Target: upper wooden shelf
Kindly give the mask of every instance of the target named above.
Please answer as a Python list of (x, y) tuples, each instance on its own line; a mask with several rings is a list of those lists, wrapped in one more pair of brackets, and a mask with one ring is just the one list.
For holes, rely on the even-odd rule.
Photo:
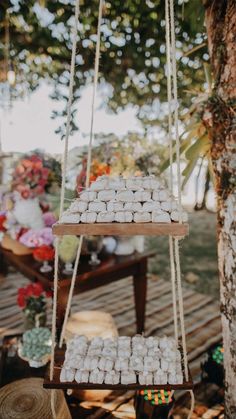
[(65, 235), (84, 235), (123, 236), (148, 235), (156, 236), (157, 235), (166, 235), (177, 236), (181, 237), (187, 235), (189, 231), (189, 225), (186, 223), (181, 224), (179, 223), (173, 222), (171, 223), (95, 223), (87, 224), (83, 223), (75, 224), (61, 224), (57, 223), (52, 226), (53, 234), (60, 236)]

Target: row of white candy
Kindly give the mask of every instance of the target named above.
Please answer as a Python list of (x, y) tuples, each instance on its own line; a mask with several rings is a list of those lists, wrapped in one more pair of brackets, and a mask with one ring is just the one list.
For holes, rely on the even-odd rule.
[(105, 189), (121, 190), (126, 188), (130, 190), (136, 191), (141, 189), (154, 190), (159, 190), (162, 186), (160, 180), (153, 176), (141, 177), (133, 177), (126, 179), (121, 177), (101, 176), (95, 181), (91, 184), (90, 189), (94, 191), (99, 191)]
[(143, 189), (135, 191), (125, 189), (119, 190), (114, 190), (110, 189), (97, 191), (94, 191), (90, 189), (86, 190), (80, 193), (79, 200), (87, 202), (91, 202), (97, 199), (105, 202), (109, 201), (126, 202), (144, 202), (152, 199), (155, 201), (163, 202), (168, 200), (172, 197), (166, 189), (150, 191), (152, 190), (143, 190)]

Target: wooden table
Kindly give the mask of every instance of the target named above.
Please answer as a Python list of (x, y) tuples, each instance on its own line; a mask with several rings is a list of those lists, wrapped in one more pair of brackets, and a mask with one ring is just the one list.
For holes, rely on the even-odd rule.
[[(148, 258), (154, 256), (155, 251), (142, 253), (135, 253), (129, 256), (118, 256), (114, 255), (101, 257), (101, 264), (95, 268), (91, 267), (88, 263), (89, 258), (82, 255), (78, 269), (78, 273), (74, 290), (74, 294), (78, 294), (124, 278), (130, 276), (133, 278), (135, 308), (136, 315), (137, 333), (144, 332), (145, 320), (146, 292), (147, 290), (147, 266)], [(41, 264), (34, 260), (32, 255), (22, 256), (18, 256), (7, 250), (0, 247), (1, 260), (1, 269), (6, 271), (6, 265), (14, 266), (20, 272), (32, 281), (39, 281), (43, 286), (45, 290), (50, 290), (53, 286), (53, 272), (41, 273), (39, 270)], [(60, 282), (59, 280), (58, 296), (57, 329), (59, 334), (61, 329), (64, 317), (67, 300), (70, 286), (71, 278), (62, 273), (63, 266), (60, 266), (59, 274)]]

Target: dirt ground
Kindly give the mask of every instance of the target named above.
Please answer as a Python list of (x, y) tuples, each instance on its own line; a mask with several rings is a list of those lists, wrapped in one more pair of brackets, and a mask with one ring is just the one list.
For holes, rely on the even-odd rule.
[[(181, 244), (181, 266), (183, 277), (183, 285), (190, 287), (202, 293), (214, 296), (217, 299), (219, 299), (219, 284), (217, 262), (216, 225), (216, 214), (205, 211), (199, 211), (191, 213), (189, 219), (190, 231), (189, 236), (185, 238)], [(169, 278), (170, 274), (168, 251), (168, 239), (163, 237), (151, 237), (147, 239), (148, 248), (156, 248), (157, 254), (150, 262), (150, 271), (157, 274), (163, 278)]]

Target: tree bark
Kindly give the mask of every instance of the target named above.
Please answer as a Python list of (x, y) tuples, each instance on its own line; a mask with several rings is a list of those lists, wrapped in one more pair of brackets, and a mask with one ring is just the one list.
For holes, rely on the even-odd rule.
[(236, 187), (236, 80), (236, 0), (211, 0), (205, 2), (205, 12), (209, 49), (215, 83), (213, 94), (209, 101), (208, 106), (203, 117), (208, 125), (212, 142), (211, 155), (215, 177), (218, 202), (218, 258), (220, 279), (221, 309), (223, 333), (224, 351), (225, 385), (225, 419), (236, 419), (236, 413)]

